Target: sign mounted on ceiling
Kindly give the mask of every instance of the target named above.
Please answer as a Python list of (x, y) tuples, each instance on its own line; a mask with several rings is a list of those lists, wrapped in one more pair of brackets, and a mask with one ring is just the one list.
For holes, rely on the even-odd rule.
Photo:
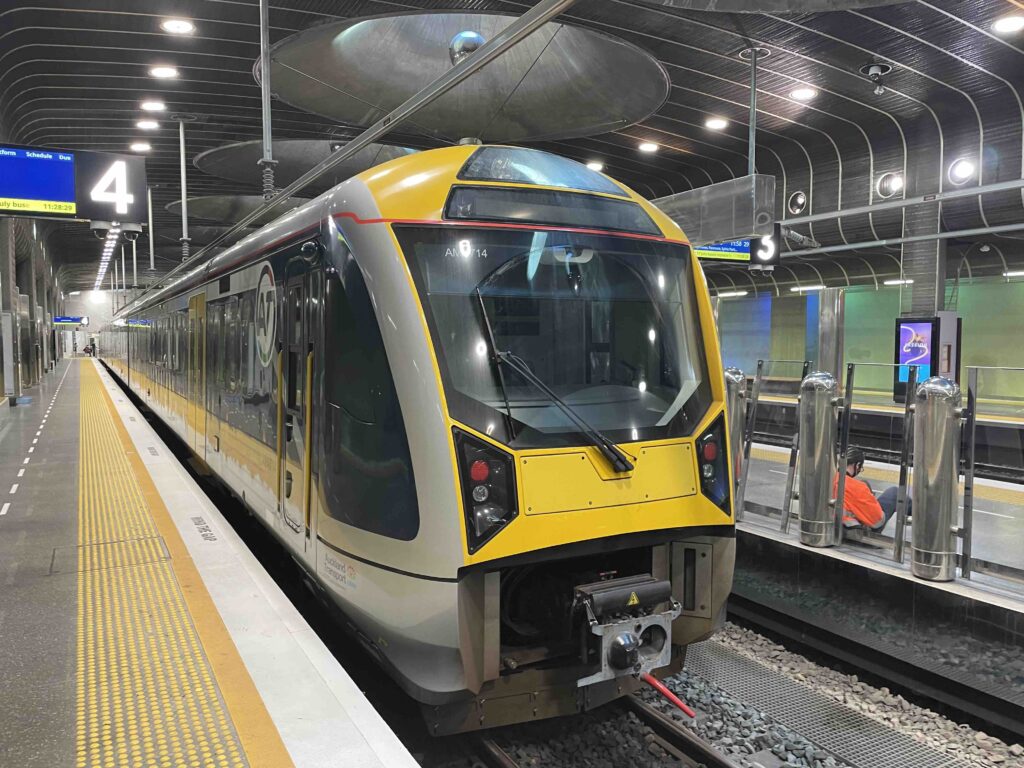
[(52, 322), (56, 325), (72, 325), (76, 326), (80, 325), (85, 326), (89, 325), (89, 316), (55, 316)]
[(694, 252), (699, 259), (707, 260), (740, 262), (749, 263), (750, 269), (771, 271), (780, 261), (781, 227), (779, 223), (775, 223), (771, 234), (759, 238), (741, 239), (694, 247)]
[(0, 215), (85, 220), (117, 221), (123, 223), (142, 223), (147, 219), (146, 200), (147, 179), (144, 159), (137, 156), (66, 150), (0, 144)]

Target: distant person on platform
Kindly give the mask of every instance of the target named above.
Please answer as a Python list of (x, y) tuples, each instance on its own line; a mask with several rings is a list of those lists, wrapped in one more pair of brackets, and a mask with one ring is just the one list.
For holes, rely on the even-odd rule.
[[(844, 488), (844, 526), (860, 526), (878, 532), (882, 531), (895, 513), (897, 504), (898, 486), (891, 486), (876, 497), (868, 482), (858, 478), (864, 469), (865, 457), (863, 451), (855, 447), (849, 449), (847, 455), (847, 476)], [(911, 515), (911, 502), (909, 496), (906, 501), (907, 517)], [(838, 492), (838, 474), (833, 485), (833, 496)]]

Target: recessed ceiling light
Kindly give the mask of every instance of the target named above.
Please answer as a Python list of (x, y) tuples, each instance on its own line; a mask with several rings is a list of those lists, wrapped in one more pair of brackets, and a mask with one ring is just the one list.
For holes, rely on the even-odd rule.
[(137, 142), (130, 145), (130, 150), (137, 152), (147, 152), (151, 150), (151, 144), (144, 142)]
[(797, 215), (801, 213), (806, 209), (807, 203), (807, 196), (805, 192), (801, 191), (795, 191), (790, 197), (788, 201), (788, 209), (791, 214)]
[(976, 166), (974, 162), (965, 158), (958, 158), (951, 163), (948, 173), (948, 177), (951, 182), (956, 185), (963, 184), (975, 175), (976, 170)]
[(1024, 271), (1016, 270), (1012, 271), (1007, 271), (1003, 273), (1003, 276), (1007, 278), (1018, 277), (1024, 277)]
[(166, 110), (166, 106), (164, 102), (157, 100), (147, 100), (140, 103), (140, 108), (145, 111), (149, 111), (153, 112)]
[(817, 90), (811, 87), (798, 87), (790, 92), (790, 96), (794, 99), (800, 101), (807, 101), (811, 100), (817, 96), (818, 92)]
[(823, 290), (825, 286), (820, 284), (816, 285), (798, 286), (791, 287), (790, 290), (792, 292), (801, 292), (816, 291)]
[(724, 130), (728, 125), (728, 121), (720, 117), (710, 117), (705, 121), (705, 125), (708, 129), (715, 130)]
[(1003, 34), (1011, 34), (1024, 30), (1024, 15), (1019, 15), (1015, 14), (1002, 17), (998, 19), (993, 23), (992, 28), (996, 33)]
[(638, 145), (638, 149), (642, 152), (648, 153), (652, 153), (658, 151), (659, 147), (656, 143), (650, 142), (642, 142)]
[(732, 298), (743, 297), (748, 295), (748, 291), (741, 290), (739, 291), (730, 291), (719, 293), (717, 294), (717, 298)]
[(915, 281), (913, 279), (892, 279), (888, 280), (884, 280), (884, 285), (889, 286), (893, 286), (912, 285)]
[(150, 68), (149, 72), (150, 76), (160, 79), (167, 79), (176, 78), (180, 75), (176, 68), (169, 66), (161, 65)]
[(904, 179), (902, 173), (896, 172), (889, 172), (880, 176), (876, 184), (876, 190), (879, 196), (883, 198), (889, 198), (903, 190), (904, 186)]
[(155, 130), (159, 128), (159, 123), (154, 120), (141, 120), (136, 123), (136, 125), (139, 129), (146, 130)]
[(586, 164), (587, 168), (593, 171), (597, 172), (601, 172), (604, 167), (602, 162), (598, 161), (591, 161)]
[(159, 27), (170, 34), (190, 34), (195, 31), (195, 26), (193, 22), (187, 19), (181, 18), (170, 18), (162, 20)]

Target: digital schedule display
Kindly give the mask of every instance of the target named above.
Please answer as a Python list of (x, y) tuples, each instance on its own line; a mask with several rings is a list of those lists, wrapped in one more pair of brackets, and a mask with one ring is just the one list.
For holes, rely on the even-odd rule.
[(73, 216), (77, 214), (74, 154), (67, 152), (4, 146), (0, 145), (0, 211), (18, 214), (67, 215)]
[(139, 156), (0, 144), (0, 216), (38, 217), (142, 223), (147, 215), (147, 185), (145, 161)]
[(699, 259), (714, 260), (742, 261), (746, 262), (750, 261), (751, 245), (751, 239), (741, 239), (720, 243), (694, 247), (694, 253)]

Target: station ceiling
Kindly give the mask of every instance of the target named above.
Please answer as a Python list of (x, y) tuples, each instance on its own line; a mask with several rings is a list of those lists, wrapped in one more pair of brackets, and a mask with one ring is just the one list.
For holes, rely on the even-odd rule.
[[(949, 165), (962, 157), (977, 166), (967, 185), (1018, 180), (1024, 175), (1024, 32), (1002, 35), (992, 29), (998, 18), (1024, 12), (1021, 2), (930, 0), (893, 4), (818, 0), (729, 0), (717, 7), (763, 12), (712, 12), (693, 9), (698, 0), (583, 0), (559, 20), (621, 37), (658, 57), (673, 83), (666, 104), (642, 123), (608, 134), (537, 145), (583, 161), (601, 160), (607, 173), (653, 198), (745, 174), (750, 66), (738, 53), (753, 44), (769, 50), (758, 75), (758, 171), (777, 175), (780, 219), (793, 192), (804, 191), (813, 214), (879, 202), (878, 179), (887, 172), (903, 174), (908, 195), (950, 189)], [(159, 272), (179, 262), (178, 220), (163, 207), (179, 195), (178, 138), (172, 112), (196, 116), (187, 129), (190, 195), (259, 192), (203, 174), (190, 164), (197, 154), (222, 145), (260, 137), (260, 92), (252, 71), (259, 53), (258, 4), (233, 0), (54, 0), (41, 4), (0, 0), (0, 139), (15, 143), (125, 153), (136, 140), (150, 143), (147, 164), (154, 195)], [(339, 19), (436, 9), (523, 13), (532, 3), (479, 0), (460, 2), (357, 0), (272, 0), (270, 13), (272, 43), (311, 26)], [(840, 253), (787, 257), (777, 279), (866, 280), (899, 274), (900, 245), (874, 245)], [(1024, 222), (1024, 196), (1020, 190), (963, 199), (943, 205), (941, 228), (953, 232)], [(90, 289), (102, 247), (82, 224), (52, 226), (48, 245), (60, 266), (64, 290)], [(951, 268), (979, 273), (1000, 271), (1024, 259), (1021, 231), (950, 240)], [(902, 216), (898, 211), (793, 227), (825, 246), (877, 241), (902, 235)], [(274, 138), (346, 138), (355, 131), (275, 101)], [(139, 103), (149, 97), (167, 104), (158, 131), (138, 130)], [(190, 35), (166, 34), (159, 23), (171, 16), (192, 18), (197, 29)], [(879, 91), (861, 70), (873, 63), (891, 67)], [(725, 268), (708, 268), (713, 281), (723, 286), (747, 279)], [(157, 80), (148, 75), (153, 65), (171, 65), (179, 71), (177, 79)], [(395, 135), (389, 141), (425, 149), (432, 141)], [(641, 141), (659, 144), (656, 154), (639, 152)], [(723, 129), (707, 128), (709, 118), (725, 119)], [(812, 100), (799, 99), (798, 88), (814, 89)]]

